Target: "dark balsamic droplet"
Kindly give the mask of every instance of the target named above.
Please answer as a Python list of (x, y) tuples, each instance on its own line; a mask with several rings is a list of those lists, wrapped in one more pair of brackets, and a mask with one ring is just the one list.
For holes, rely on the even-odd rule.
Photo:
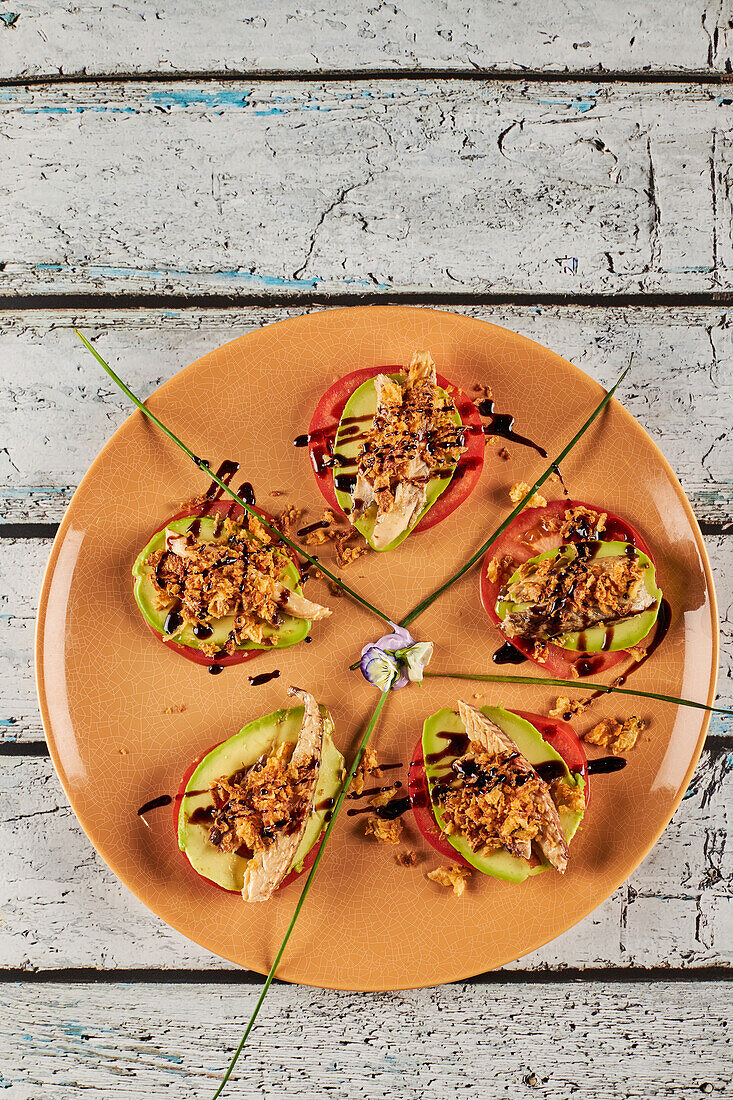
[(151, 810), (170, 805), (174, 799), (169, 795), (165, 794), (152, 799), (143, 804), (137, 811), (138, 816), (142, 816)]
[(498, 436), (507, 440), (532, 449), (539, 453), (544, 458), (548, 457), (546, 450), (529, 438), (514, 432), (514, 416), (506, 413), (496, 413), (494, 409), (494, 401), (490, 398), (486, 398), (478, 403), (477, 408), (481, 416), (490, 422), (483, 427), (484, 434)]
[(224, 670), (222, 665), (211, 664), (213, 665), (208, 666), (208, 672), (213, 675), (218, 675)]
[(330, 526), (330, 521), (326, 520), (321, 520), (310, 524), (296, 531), (297, 536), (300, 537), (311, 533), (317, 530), (327, 528)]
[(276, 669), (270, 672), (248, 677), (250, 685), (255, 686), (261, 686), (280, 676), (280, 670)]
[(214, 630), (209, 626), (202, 623), (196, 623), (193, 628), (193, 635), (199, 640), (206, 640), (212, 636)]
[(207, 806), (198, 807), (193, 810), (188, 819), (190, 824), (210, 825), (213, 820), (216, 808), (212, 805)]
[(552, 760), (548, 760), (535, 765), (534, 769), (541, 778), (546, 782), (565, 775), (565, 766), (562, 761)]
[(176, 632), (183, 622), (182, 617), (178, 611), (174, 609), (169, 612), (163, 624), (163, 630), (164, 634), (172, 634)]
[(495, 664), (519, 664), (524, 663), (527, 659), (511, 642), (507, 641), (493, 654), (492, 659)]
[(304, 433), (296, 437), (293, 441), (293, 445), (297, 448), (301, 448), (307, 446), (310, 440), (310, 436), (306, 433)]
[(611, 756), (588, 761), (588, 774), (605, 774), (619, 771), (626, 767), (628, 761), (624, 758)]
[(339, 490), (347, 493), (351, 493), (355, 487), (357, 479), (356, 475), (348, 474), (339, 474), (334, 477), (335, 487)]

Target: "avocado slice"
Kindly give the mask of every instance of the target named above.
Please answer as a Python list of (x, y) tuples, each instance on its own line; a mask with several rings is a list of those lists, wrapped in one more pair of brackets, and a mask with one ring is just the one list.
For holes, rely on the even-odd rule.
[[(202, 517), (190, 516), (173, 521), (154, 535), (138, 556), (132, 570), (135, 598), (144, 617), (157, 633), (163, 635), (167, 611), (155, 608), (155, 588), (151, 579), (152, 570), (146, 563), (152, 553), (164, 547), (165, 529), (185, 533), (196, 519), (200, 521), (199, 537), (202, 541), (221, 542), (224, 534), (215, 535), (214, 517)], [(283, 649), (298, 643), (309, 634), (311, 621), (284, 615), (282, 624), (277, 627), (265, 626), (263, 632), (266, 638), (274, 640), (263, 643), (247, 642), (238, 646), (237, 650), (256, 650)], [(235, 620), (229, 616), (211, 622), (213, 633), (206, 640), (206, 644), (221, 648), (226, 642)], [(295, 592), (302, 595), (299, 572), (293, 562), (288, 562), (279, 579)], [(186, 624), (172, 638), (178, 644), (200, 650), (201, 644), (194, 635), (190, 624)]]
[[(584, 783), (582, 776), (570, 773), (559, 754), (545, 741), (531, 723), (502, 708), (486, 706), (479, 709), (483, 714), (503, 730), (515, 743), (520, 751), (533, 766), (549, 761), (559, 761), (564, 768), (563, 781), (569, 785), (582, 787)], [(551, 865), (541, 855), (539, 865), (532, 867), (526, 860), (510, 855), (506, 850), (498, 850), (489, 855), (481, 855), (473, 851), (465, 838), (458, 834), (452, 835), (444, 833), (445, 838), (467, 862), (483, 873), (511, 882), (521, 882), (548, 869)], [(428, 763), (429, 754), (444, 753), (447, 741), (440, 737), (441, 733), (465, 733), (465, 727), (458, 713), (449, 709), (442, 709), (427, 718), (424, 724), (422, 741), (428, 787), (431, 791), (435, 780), (445, 774), (451, 763), (460, 753), (445, 756), (436, 764)], [(583, 814), (559, 811), (560, 822), (569, 843), (581, 823)], [(440, 806), (431, 800), (433, 812), (440, 829), (445, 828)]]
[[(644, 587), (655, 602), (646, 610), (613, 623), (613, 635), (610, 644), (606, 644), (606, 628), (602, 625), (590, 627), (581, 633), (570, 632), (553, 639), (553, 643), (562, 648), (574, 651), (591, 652), (624, 650), (634, 646), (646, 636), (652, 628), (657, 618), (663, 594), (656, 584), (655, 567), (649, 557), (628, 543), (619, 541), (599, 542), (594, 558), (599, 559), (607, 557), (624, 556), (628, 550), (633, 550), (637, 561), (642, 570)], [(528, 559), (527, 565), (564, 556), (570, 560), (574, 555), (573, 544), (567, 544)], [(516, 610), (521, 610), (530, 605), (498, 600), (496, 606), (496, 613), (503, 621), (508, 614)], [(508, 579), (507, 588), (518, 579), (518, 570)]]
[[(369, 379), (356, 389), (345, 405), (334, 443), (334, 452), (348, 460), (344, 466), (333, 466), (334, 480), (342, 472), (355, 472), (361, 441), (351, 438), (348, 432), (344, 435), (344, 420), (356, 417), (369, 419), (357, 421), (367, 430), (377, 409), (377, 398), (374, 380)], [(354, 526), (374, 549), (389, 551), (400, 545), (448, 486), (455, 470), (457, 462), (445, 476), (431, 478), (426, 487), (426, 504), (412, 525), (385, 547), (375, 548), (372, 541), (377, 509), (376, 504), (371, 505), (361, 517), (354, 522)], [(335, 480), (335, 493), (339, 506), (347, 515), (351, 513), (353, 506), (353, 498), (350, 493), (339, 488)], [(442, 388), (438, 387), (438, 394), (448, 402), (453, 400)], [(391, 373), (387, 376), (396, 381), (404, 381), (404, 375)], [(456, 410), (452, 420), (459, 427), (462, 423), (460, 416)]]
[[(297, 742), (304, 715), (304, 706), (293, 708), (281, 709), (249, 723), (238, 733), (209, 752), (198, 765), (190, 777), (180, 806), (178, 822), (178, 845), (196, 871), (225, 889), (234, 892), (242, 892), (244, 872), (249, 860), (232, 853), (220, 852), (209, 840), (209, 824), (190, 823), (196, 809), (212, 806), (209, 786), (223, 776), (228, 776), (255, 763), (263, 754), (272, 752), (276, 746), (286, 741)], [(321, 759), (314, 802), (315, 808), (338, 795), (345, 773), (344, 758), (333, 743), (333, 722), (327, 708), (320, 706), (325, 722)], [(299, 870), (305, 857), (317, 841), (325, 825), (328, 809), (324, 807), (312, 813), (290, 870)]]

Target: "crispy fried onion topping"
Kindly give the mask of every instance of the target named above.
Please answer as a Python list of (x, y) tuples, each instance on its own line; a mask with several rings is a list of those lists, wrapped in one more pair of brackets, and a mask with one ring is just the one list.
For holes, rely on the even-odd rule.
[(225, 519), (221, 528), (221, 541), (204, 541), (190, 532), (183, 534), (167, 531), (165, 547), (151, 554), (146, 563), (150, 568), (158, 609), (175, 606), (184, 624), (208, 626), (212, 620), (232, 616), (234, 620), (225, 646), (208, 645), (204, 639), (199, 646), (209, 656), (222, 651), (233, 653), (238, 645), (247, 641), (263, 643), (265, 626), (277, 627), (282, 621), (282, 585), (278, 580), (290, 559), (281, 545), (275, 543), (268, 532), (257, 520), (250, 517), (246, 523)]
[(412, 364), (401, 385), (401, 398), (386, 403), (377, 414), (367, 432), (359, 454), (359, 471), (372, 487), (382, 509), (386, 511), (393, 500), (392, 490), (395, 484), (408, 476), (415, 461), (423, 462), (429, 473), (452, 468), (466, 447), (463, 427), (454, 423), (455, 405), (452, 398), (439, 394), (430, 372), (414, 369)]
[(609, 718), (601, 720), (598, 724), (582, 734), (582, 738), (585, 742), (608, 749), (614, 755), (619, 755), (633, 748), (636, 744), (639, 735), (644, 729), (646, 724), (640, 716), (632, 715), (624, 720)]
[(234, 852), (248, 858), (267, 847), (281, 833), (291, 834), (300, 827), (309, 807), (317, 761), (311, 759), (303, 769), (290, 764), (295, 744), (286, 740), (268, 755), (264, 755), (252, 766), (217, 780), (210, 788), (214, 804), (209, 840), (222, 852)]
[[(529, 846), (542, 833), (545, 823), (543, 796), (548, 786), (539, 776), (514, 763), (520, 753), (490, 753), (477, 741), (471, 741), (467, 752), (452, 762), (450, 771), (436, 781), (432, 789), (432, 798), (440, 807), (444, 823), (444, 830), (448, 835), (461, 834), (473, 850), (488, 854), (501, 848), (524, 859)], [(550, 792), (557, 806), (556, 791), (550, 786)]]

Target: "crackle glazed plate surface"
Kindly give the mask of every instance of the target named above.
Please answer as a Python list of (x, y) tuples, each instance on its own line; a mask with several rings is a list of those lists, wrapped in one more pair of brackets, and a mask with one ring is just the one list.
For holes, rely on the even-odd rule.
[[(76, 492), (56, 538), (43, 587), (37, 631), (37, 673), (41, 708), (52, 757), (75, 813), (93, 845), (123, 883), (161, 918), (204, 948), (253, 970), (266, 974), (299, 896), (297, 881), (263, 904), (248, 905), (195, 875), (178, 849), (170, 806), (139, 818), (136, 810), (152, 797), (173, 793), (192, 758), (252, 720), (287, 704), (287, 685), (303, 686), (329, 707), (336, 725), (335, 741), (349, 758), (379, 697), (358, 672), (347, 671), (365, 643), (384, 633), (382, 622), (346, 597), (334, 597), (322, 581), (309, 581), (308, 596), (333, 608), (332, 618), (313, 625), (311, 644), (257, 657), (214, 676), (161, 645), (148, 630), (132, 597), (131, 566), (150, 536), (181, 503), (205, 490), (209, 480), (137, 411), (106, 444)], [(442, 863), (405, 814), (404, 843), (419, 855), (416, 867), (398, 866), (394, 848), (364, 837), (364, 818), (341, 814), (277, 976), (290, 981), (349, 990), (381, 990), (426, 986), (462, 979), (512, 961), (561, 934), (606, 899), (643, 860), (669, 821), (686, 788), (705, 738), (707, 715), (666, 703), (610, 697), (598, 701), (585, 722), (637, 712), (649, 723), (623, 772), (592, 777), (590, 803), (565, 876), (548, 871), (517, 886), (474, 873), (462, 898), (428, 880), (425, 873)], [(254, 487), (258, 506), (277, 515), (288, 503), (307, 509), (304, 523), (318, 519), (324, 506), (305, 450), (294, 447), (322, 393), (341, 375), (372, 365), (407, 363), (415, 349), (429, 349), (441, 373), (469, 394), (477, 381), (492, 385), (497, 409), (515, 414), (517, 430), (557, 454), (602, 397), (602, 387), (555, 353), (508, 330), (458, 315), (416, 308), (368, 307), (321, 312), (280, 322), (227, 344), (187, 367), (154, 393), (147, 403), (212, 468), (231, 458)], [(629, 686), (712, 703), (717, 665), (717, 616), (708, 560), (689, 503), (668, 464), (639, 424), (614, 400), (589, 430), (561, 467), (571, 496), (616, 512), (635, 526), (653, 549), (662, 588), (673, 609), (670, 634)], [(510, 484), (535, 480), (547, 463), (534, 451), (508, 443), (509, 462), (489, 444), (480, 483), (461, 507), (435, 527), (412, 535), (392, 553), (362, 556), (343, 573), (346, 581), (397, 620), (462, 565), (510, 511)], [(545, 713), (557, 694), (551, 688), (432, 681), (391, 694), (373, 740), (382, 760), (405, 766), (388, 774), (406, 784), (407, 765), (426, 716), (458, 699)], [(414, 637), (435, 641), (432, 670), (499, 671), (490, 659), (502, 640), (480, 606), (477, 565), (411, 626)], [(254, 687), (248, 677), (278, 668), (280, 677)], [(560, 486), (550, 482), (543, 492), (560, 496)]]

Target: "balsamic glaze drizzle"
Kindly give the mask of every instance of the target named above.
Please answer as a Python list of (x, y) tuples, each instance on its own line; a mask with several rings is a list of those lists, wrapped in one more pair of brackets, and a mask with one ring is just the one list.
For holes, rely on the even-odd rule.
[(477, 407), (481, 416), (490, 422), (483, 427), (484, 434), (498, 436), (507, 440), (532, 449), (546, 459), (548, 455), (546, 450), (534, 441), (513, 431), (515, 417), (510, 413), (496, 413), (493, 399), (486, 397), (478, 403)]
[(492, 657), (493, 662), (500, 665), (509, 664), (517, 665), (525, 662), (528, 658), (518, 650), (510, 641), (506, 641), (499, 649), (495, 651)]
[(280, 676), (280, 669), (276, 669), (270, 672), (248, 677), (250, 685), (255, 686), (261, 686)]
[(165, 794), (153, 798), (143, 804), (137, 811), (137, 815), (142, 817), (147, 813), (155, 809), (167, 806), (172, 804), (173, 800), (170, 795)]
[(597, 774), (607, 774), (622, 770), (627, 764), (627, 760), (622, 757), (609, 756), (588, 761), (588, 772), (590, 775)]

